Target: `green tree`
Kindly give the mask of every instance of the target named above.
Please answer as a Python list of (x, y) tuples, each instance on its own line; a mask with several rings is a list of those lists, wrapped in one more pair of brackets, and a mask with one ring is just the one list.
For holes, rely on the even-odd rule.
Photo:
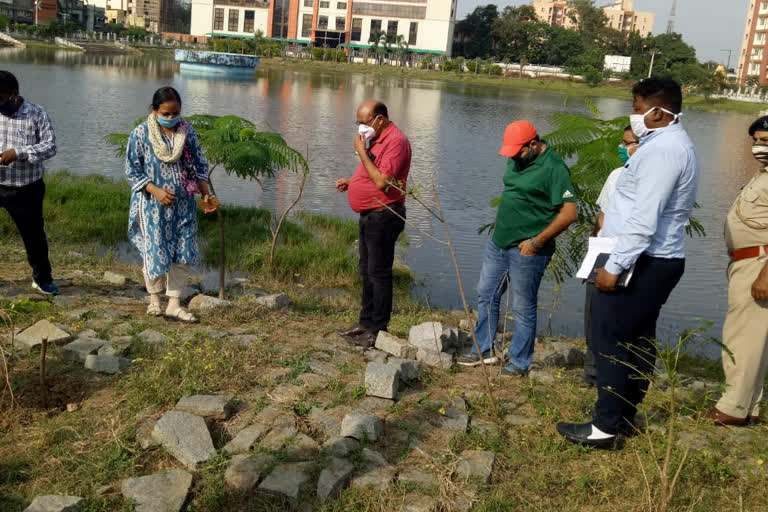
[[(208, 162), (212, 193), (215, 193), (213, 178), (215, 170), (220, 168), (228, 175), (233, 174), (242, 179), (248, 179), (261, 183), (261, 178), (272, 178), (282, 169), (303, 173), (304, 183), (309, 173), (309, 163), (300, 153), (289, 146), (279, 134), (272, 132), (259, 132), (253, 123), (240, 117), (232, 116), (193, 115), (184, 119), (194, 127)], [(219, 228), (219, 297), (224, 298), (226, 262), (224, 218), (220, 207), (217, 211), (217, 220)], [(114, 133), (106, 136), (105, 141), (117, 148), (117, 156), (124, 157), (129, 135), (124, 133)], [(273, 253), (279, 230), (278, 226), (277, 233), (273, 233)], [(147, 118), (143, 117), (136, 121), (136, 125), (140, 124)]]
[(492, 4), (476, 7), (472, 13), (468, 14), (466, 18), (457, 23), (456, 32), (461, 35), (461, 39), (454, 43), (454, 54), (461, 55), (468, 58), (483, 57), (493, 54), (494, 42), (494, 38), (492, 32), (493, 25), (499, 16), (497, 5)]
[(508, 58), (513, 61), (518, 62), (524, 59), (528, 62), (538, 62), (542, 55), (549, 28), (547, 24), (534, 21), (526, 21), (526, 10), (521, 7), (507, 7), (493, 25), (493, 36), (496, 42), (498, 58)]
[(583, 53), (584, 48), (581, 36), (575, 30), (568, 30), (559, 26), (552, 26), (547, 29), (548, 35), (541, 48), (535, 62), (545, 64), (560, 66), (566, 65), (570, 61)]

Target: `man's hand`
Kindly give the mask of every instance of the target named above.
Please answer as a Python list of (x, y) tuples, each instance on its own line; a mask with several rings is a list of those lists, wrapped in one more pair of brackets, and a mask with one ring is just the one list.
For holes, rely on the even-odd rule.
[(354, 146), (356, 153), (360, 156), (365, 155), (367, 150), (366, 145), (366, 139), (361, 133), (355, 136), (354, 142)]
[(15, 149), (10, 149), (5, 151), (0, 154), (0, 165), (6, 166), (11, 164), (17, 160), (17, 154)]
[(754, 282), (751, 288), (751, 293), (752, 297), (756, 300), (768, 300), (768, 273), (764, 270), (762, 270), (758, 277)]
[(341, 192), (345, 192), (348, 190), (349, 186), (351, 180), (347, 178), (342, 178), (337, 180), (335, 185), (338, 191)]
[(606, 292), (611, 292), (615, 290), (617, 281), (619, 276), (610, 273), (603, 268), (599, 268), (597, 271), (595, 286), (601, 291)]
[(537, 252), (534, 248), (530, 240), (525, 240), (519, 244), (519, 249), (522, 256), (532, 256), (537, 254)]

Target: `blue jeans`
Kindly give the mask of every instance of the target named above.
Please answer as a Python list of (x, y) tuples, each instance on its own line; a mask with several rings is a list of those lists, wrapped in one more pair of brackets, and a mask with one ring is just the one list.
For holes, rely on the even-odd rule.
[(511, 308), (514, 318), (514, 334), (509, 351), (509, 364), (526, 371), (532, 362), (537, 323), (537, 304), (538, 292), (542, 277), (551, 258), (551, 255), (538, 254), (533, 256), (522, 256), (518, 248), (500, 249), (489, 237), (477, 289), (478, 297), (478, 320), (475, 331), (480, 348), (485, 355), (491, 352), (497, 331), (501, 298), (509, 286)]

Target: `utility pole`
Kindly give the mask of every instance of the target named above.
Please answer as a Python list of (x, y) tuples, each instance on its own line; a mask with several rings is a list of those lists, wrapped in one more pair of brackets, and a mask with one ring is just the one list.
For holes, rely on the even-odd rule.
[(34, 14), (34, 25), (38, 25), (38, 18), (39, 4), (41, 0), (34, 0), (33, 4)]
[(663, 53), (658, 51), (654, 50), (653, 50), (649, 69), (648, 78), (651, 78), (656, 54), (660, 54)]
[(728, 52), (728, 57), (726, 69), (726, 76), (729, 72), (730, 74), (730, 64), (732, 52), (732, 50), (728, 49), (719, 50), (722, 52)]

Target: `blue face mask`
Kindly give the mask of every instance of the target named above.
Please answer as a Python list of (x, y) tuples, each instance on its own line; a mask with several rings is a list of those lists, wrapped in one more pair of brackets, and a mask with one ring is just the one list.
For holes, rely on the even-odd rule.
[(621, 160), (623, 164), (626, 164), (630, 158), (629, 149), (628, 147), (619, 144), (618, 149), (618, 153)]
[(158, 123), (162, 126), (166, 128), (175, 128), (179, 123), (181, 119), (180, 117), (176, 117), (172, 119), (169, 119), (158, 115), (156, 118)]

